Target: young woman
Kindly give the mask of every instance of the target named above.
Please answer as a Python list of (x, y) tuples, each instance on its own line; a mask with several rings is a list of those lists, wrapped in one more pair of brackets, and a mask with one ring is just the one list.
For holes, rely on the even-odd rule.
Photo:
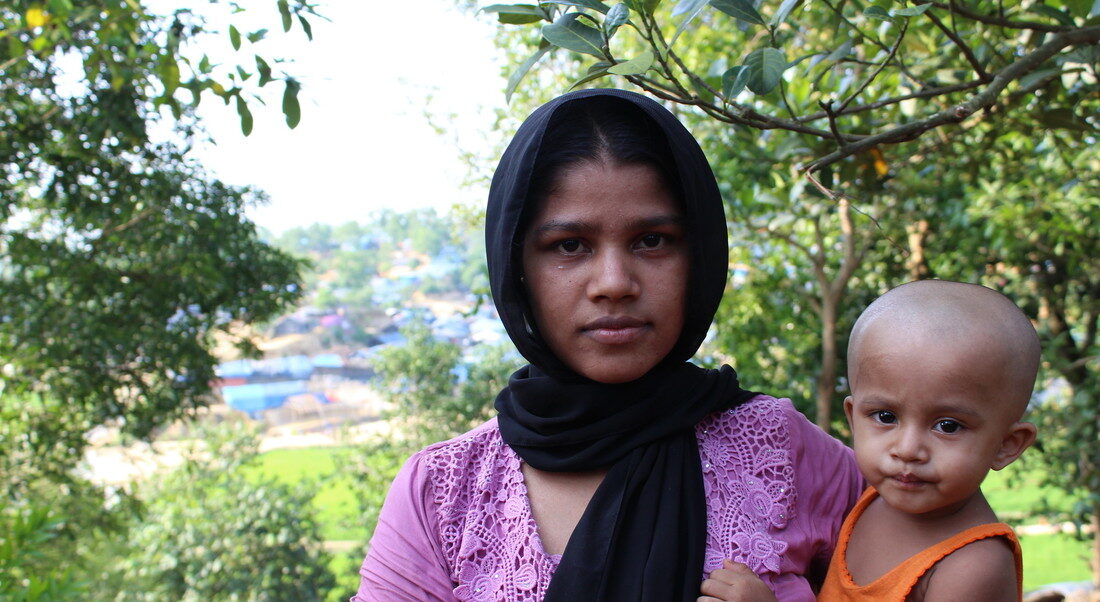
[(502, 158), (490, 190), (486, 230), (488, 261), (494, 301), (512, 341), (530, 364), (516, 372), (495, 402), (499, 417), (453, 440), (433, 445), (413, 456), (393, 482), (361, 571), (361, 588), (354, 600), (696, 600), (704, 576), (730, 558), (751, 568), (783, 600), (813, 600), (810, 574), (828, 563), (841, 521), (860, 493), (862, 482), (850, 451), (805, 420), (788, 401), (744, 391), (731, 367), (707, 371), (688, 362), (705, 337), (724, 290), (728, 269), (727, 237), (721, 199), (712, 173), (696, 141), (666, 109), (641, 95), (616, 90), (587, 90), (564, 95), (535, 111), (520, 128)]

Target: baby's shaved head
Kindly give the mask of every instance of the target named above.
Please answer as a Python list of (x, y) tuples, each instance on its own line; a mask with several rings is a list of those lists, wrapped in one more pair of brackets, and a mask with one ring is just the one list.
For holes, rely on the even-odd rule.
[(861, 359), (874, 352), (877, 345), (905, 345), (923, 343), (935, 346), (971, 349), (981, 365), (974, 368), (1000, 371), (1008, 398), (1022, 414), (1030, 398), (1040, 360), (1040, 344), (1035, 330), (1023, 312), (1010, 300), (1000, 293), (978, 285), (936, 280), (923, 280), (905, 284), (889, 291), (877, 299), (863, 312), (853, 328), (848, 348), (849, 384), (854, 392), (857, 385)]

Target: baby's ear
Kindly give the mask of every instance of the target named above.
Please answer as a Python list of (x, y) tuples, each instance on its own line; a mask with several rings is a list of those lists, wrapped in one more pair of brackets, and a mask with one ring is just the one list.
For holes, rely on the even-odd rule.
[(1013, 462), (1029, 447), (1035, 442), (1037, 435), (1037, 429), (1033, 424), (1025, 422), (1016, 422), (1010, 426), (990, 467), (995, 470), (1000, 470)]
[(843, 404), (844, 412), (846, 416), (849, 427), (851, 429), (852, 425), (853, 397), (849, 395), (844, 400)]

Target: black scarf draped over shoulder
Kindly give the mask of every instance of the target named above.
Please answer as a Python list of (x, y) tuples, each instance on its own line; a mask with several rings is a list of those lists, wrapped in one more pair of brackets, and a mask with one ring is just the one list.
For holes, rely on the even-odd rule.
[[(695, 427), (706, 415), (738, 405), (754, 395), (741, 389), (732, 367), (708, 371), (687, 362), (703, 341), (724, 291), (728, 270), (726, 222), (715, 178), (696, 140), (666, 108), (642, 95), (619, 90), (593, 89), (566, 94), (539, 108), (523, 123), (503, 155), (492, 181), (486, 217), (487, 260), (494, 302), (510, 337), (529, 364), (516, 372), (496, 399), (501, 437), (532, 467), (549, 472), (609, 469), (570, 538), (546, 596), (547, 601), (616, 600), (664, 602), (697, 599), (706, 546), (706, 507)], [(690, 269), (683, 332), (671, 352), (660, 364), (636, 381), (620, 384), (602, 384), (577, 375), (554, 354), (537, 331), (521, 277), (522, 220), (534, 210), (527, 207), (532, 172), (551, 118), (564, 105), (600, 97), (635, 106), (663, 133), (673, 159), (690, 249)]]

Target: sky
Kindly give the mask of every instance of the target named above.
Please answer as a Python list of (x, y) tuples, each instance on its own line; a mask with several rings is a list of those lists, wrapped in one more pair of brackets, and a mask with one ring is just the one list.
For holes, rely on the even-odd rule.
[[(217, 144), (198, 147), (193, 154), (211, 173), (230, 184), (255, 186), (270, 195), (270, 203), (249, 210), (251, 220), (275, 233), (316, 222), (336, 224), (354, 220), (365, 221), (373, 211), (385, 208), (404, 210), (425, 207), (446, 209), (457, 203), (474, 204), (484, 200), (485, 185), (462, 186), (469, 173), (459, 150), (488, 150), (499, 138), (493, 130), (493, 109), (504, 107), (503, 54), (492, 47), (493, 19), (456, 10), (454, 0), (403, 0), (396, 2), (345, 0), (322, 0), (318, 11), (332, 21), (312, 20), (314, 39), (310, 43), (296, 22), (290, 33), (282, 35), (272, 1), (270, 14), (255, 15), (273, 31), (255, 50), (294, 58), (284, 69), (301, 81), (302, 120), (295, 130), (288, 129), (280, 109), (282, 82), (267, 84), (272, 94), (265, 106), (251, 105), (256, 124), (250, 136), (242, 136), (234, 105), (225, 106), (211, 95), (199, 107), (200, 117)], [(211, 39), (204, 51), (230, 59), (233, 52), (226, 34)], [(448, 131), (442, 135), (431, 124), (425, 112)]]

